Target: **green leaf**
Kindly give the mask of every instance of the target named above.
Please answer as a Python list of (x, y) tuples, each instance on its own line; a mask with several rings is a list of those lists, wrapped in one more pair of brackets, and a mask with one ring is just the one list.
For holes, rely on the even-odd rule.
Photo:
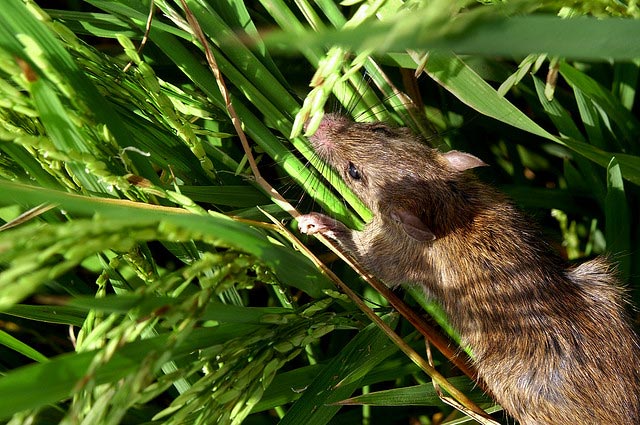
[[(300, 424), (315, 425), (326, 424), (338, 411), (340, 407), (334, 403), (349, 396), (358, 387), (363, 376), (385, 358), (394, 353), (398, 348), (391, 344), (387, 336), (372, 323), (355, 336), (322, 370), (314, 381), (304, 390), (304, 394), (297, 400), (282, 419), (279, 425)], [(386, 321), (392, 320), (394, 315), (386, 316)]]
[(631, 268), (631, 259), (629, 255), (631, 251), (631, 239), (630, 214), (624, 188), (624, 184), (620, 167), (614, 157), (607, 168), (607, 194), (605, 200), (605, 235), (607, 243), (607, 250), (613, 254), (615, 260), (618, 264), (619, 271), (624, 280), (628, 279)]
[(630, 111), (632, 111), (636, 95), (638, 80), (640, 73), (640, 62), (636, 60), (630, 63), (618, 63), (614, 64), (614, 79), (612, 92), (616, 95), (622, 105)]
[[(166, 296), (155, 296), (127, 294), (120, 295), (112, 295), (99, 298), (91, 297), (74, 297), (67, 300), (68, 307), (82, 311), (94, 310), (115, 313), (126, 314), (135, 309), (139, 315), (144, 316), (156, 311), (161, 311), (165, 309), (170, 309), (172, 305), (182, 303), (185, 299)], [(273, 307), (248, 307), (225, 304), (217, 302), (209, 302), (200, 319), (206, 321), (211, 320), (228, 323), (274, 323), (287, 321), (286, 314), (292, 313), (292, 309)]]
[(82, 326), (86, 318), (86, 310), (84, 309), (67, 306), (30, 305), (22, 304), (18, 304), (7, 308), (1, 313), (32, 320), (49, 323), (70, 325), (80, 327)]
[[(444, 404), (436, 392), (432, 383), (418, 385), (374, 392), (350, 398), (338, 403), (342, 405), (346, 405), (361, 404), (375, 406), (442, 406)], [(467, 394), (472, 394), (471, 400), (477, 403), (490, 402), (490, 398), (477, 389), (476, 384), (466, 377), (456, 377), (448, 379), (451, 384)], [(476, 391), (472, 391), (475, 387)]]
[(500, 9), (508, 10), (514, 6), (493, 4), (491, 13), (487, 8), (478, 8), (458, 14), (455, 20), (447, 20), (436, 9), (442, 3), (434, 2), (417, 11), (408, 9), (403, 12), (397, 12), (387, 20), (338, 31), (322, 31), (317, 34), (311, 32), (293, 37), (285, 33), (269, 35), (266, 40), (268, 45), (280, 48), (303, 48), (338, 45), (359, 51), (369, 49), (379, 52), (399, 52), (409, 49), (493, 56), (523, 57), (532, 53), (584, 60), (601, 60), (606, 57), (615, 60), (630, 60), (640, 57), (640, 46), (627, 41), (640, 38), (640, 22), (634, 19), (578, 17), (567, 19), (547, 14), (505, 17), (500, 17)]
[(584, 137), (573, 120), (569, 112), (563, 106), (557, 98), (553, 98), (552, 100), (547, 99), (544, 91), (545, 87), (544, 83), (536, 76), (532, 76), (538, 98), (545, 111), (554, 124), (561, 135), (581, 142), (585, 141)]
[[(153, 338), (132, 342), (119, 349), (107, 363), (98, 368), (93, 376), (85, 376), (97, 352), (70, 353), (56, 357), (45, 363), (26, 366), (12, 371), (0, 379), (0, 397), (3, 401), (0, 405), (0, 419), (5, 419), (14, 413), (29, 409), (35, 409), (67, 398), (87, 379), (94, 379), (97, 385), (119, 380), (139, 369), (141, 363), (151, 352), (160, 353), (165, 349), (169, 335), (165, 334)], [(256, 325), (233, 325), (206, 329), (194, 330), (186, 341), (171, 353), (171, 358), (177, 358), (199, 349), (222, 343), (232, 337), (237, 337), (256, 329)]]
[(224, 186), (180, 186), (180, 192), (195, 201), (200, 202), (206, 202), (217, 205), (223, 205), (241, 208), (253, 207), (266, 204), (270, 202), (268, 198), (262, 193), (253, 187), (249, 186), (242, 186), (226, 185)]
[(25, 356), (38, 362), (44, 363), (50, 360), (35, 349), (24, 343), (16, 338), (1, 330), (0, 331), (0, 344), (1, 344)]
[(602, 117), (615, 123), (621, 134), (620, 142), (627, 153), (637, 152), (637, 141), (640, 136), (640, 121), (628, 110), (623, 105), (611, 92), (603, 87), (596, 81), (565, 62), (560, 64), (560, 73), (574, 89), (584, 94), (585, 98), (588, 102), (592, 102), (600, 108)]

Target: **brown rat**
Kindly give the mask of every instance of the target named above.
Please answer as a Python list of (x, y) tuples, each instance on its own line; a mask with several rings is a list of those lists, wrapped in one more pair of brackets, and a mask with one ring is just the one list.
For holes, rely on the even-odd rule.
[(427, 146), (406, 128), (394, 128), (382, 123), (355, 123), (340, 115), (330, 114), (324, 117), (317, 131), (310, 139), (316, 153), (336, 170), (373, 213), (373, 220), (361, 231), (355, 231), (325, 215), (313, 213), (298, 217), (299, 229), (306, 234), (321, 233), (336, 240), (367, 269), (392, 286), (404, 283), (421, 285), (428, 295), (439, 300), (465, 344), (471, 348), (479, 375), (500, 404), (522, 424), (640, 424), (640, 357), (637, 339), (625, 317), (623, 293), (605, 260), (595, 259), (572, 269), (542, 240), (539, 231), (502, 195), (465, 171), (485, 164), (473, 155), (455, 151), (442, 153)]

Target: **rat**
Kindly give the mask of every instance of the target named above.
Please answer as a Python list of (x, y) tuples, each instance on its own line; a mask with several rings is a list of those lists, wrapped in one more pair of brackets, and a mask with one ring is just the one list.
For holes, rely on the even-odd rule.
[(640, 352), (637, 337), (628, 321), (625, 295), (607, 259), (597, 258), (575, 267), (570, 266), (545, 242), (536, 226), (502, 193), (477, 179), (469, 169), (487, 165), (473, 155), (455, 150), (443, 153), (426, 145), (423, 140), (404, 127), (394, 127), (381, 122), (358, 123), (338, 114), (326, 114), (310, 141), (315, 153), (333, 168), (371, 211), (374, 218), (359, 232), (328, 216), (315, 212), (298, 217), (298, 229), (305, 234), (320, 233), (334, 240), (366, 269), (392, 287), (402, 284), (420, 285), (428, 296), (438, 300), (461, 337), (461, 344), (470, 348), (479, 376), (500, 405), (521, 424), (640, 424)]

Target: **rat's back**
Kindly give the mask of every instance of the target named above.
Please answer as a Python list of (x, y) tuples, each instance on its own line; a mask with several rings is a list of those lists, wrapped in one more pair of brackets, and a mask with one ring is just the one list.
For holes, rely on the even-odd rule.
[(611, 425), (640, 424), (640, 375), (638, 367), (640, 360), (637, 338), (628, 322), (625, 312), (623, 294), (604, 259), (595, 259), (565, 273), (566, 285), (550, 289), (557, 299), (553, 302), (535, 295), (516, 297), (521, 300), (521, 305), (516, 301), (492, 332), (484, 332), (483, 341), (468, 341), (478, 350), (477, 367), (479, 372), (503, 407), (524, 425), (593, 424)]

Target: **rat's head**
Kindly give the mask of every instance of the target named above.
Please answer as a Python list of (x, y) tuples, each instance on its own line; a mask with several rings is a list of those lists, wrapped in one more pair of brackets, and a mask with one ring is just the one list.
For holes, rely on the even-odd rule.
[[(393, 127), (381, 122), (367, 123), (358, 123), (338, 114), (327, 114), (323, 118), (316, 132), (309, 138), (317, 155), (334, 168), (359, 197), (372, 209), (376, 209), (376, 201), (386, 195), (382, 191), (389, 181), (399, 180), (423, 171), (424, 166), (429, 167), (436, 162), (434, 151), (418, 141), (409, 129)], [(434, 167), (433, 172), (438, 172)]]
[(309, 138), (317, 155), (334, 168), (351, 188), (374, 213), (386, 213), (400, 221), (404, 218), (416, 224), (418, 220), (429, 220), (424, 216), (434, 213), (440, 215), (438, 211), (428, 212), (424, 208), (436, 207), (446, 201), (451, 191), (456, 189), (457, 181), (462, 178), (462, 172), (470, 168), (485, 165), (481, 160), (469, 154), (453, 151), (444, 154), (428, 146), (407, 128), (390, 126), (382, 122), (368, 123), (356, 123), (343, 116), (336, 114), (327, 114), (322, 120), (316, 132)]

